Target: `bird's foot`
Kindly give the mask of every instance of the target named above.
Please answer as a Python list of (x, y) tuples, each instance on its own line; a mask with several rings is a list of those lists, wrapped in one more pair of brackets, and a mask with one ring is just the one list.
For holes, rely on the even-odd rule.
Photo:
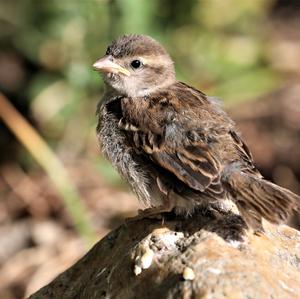
[(155, 219), (162, 220), (163, 218), (163, 217), (162, 213), (166, 212), (170, 212), (173, 208), (168, 205), (163, 205), (161, 206), (148, 208), (143, 210), (139, 209), (138, 211), (138, 215), (133, 217), (128, 218), (125, 220), (127, 224), (128, 223), (146, 218), (151, 219)]

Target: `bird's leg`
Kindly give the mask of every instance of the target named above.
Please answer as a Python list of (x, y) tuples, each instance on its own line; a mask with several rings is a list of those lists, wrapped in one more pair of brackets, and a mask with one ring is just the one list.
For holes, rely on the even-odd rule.
[(170, 196), (170, 192), (168, 192), (166, 198), (166, 199), (162, 205), (155, 207), (148, 208), (143, 210), (139, 209), (138, 211), (138, 215), (134, 217), (126, 219), (126, 221), (130, 221), (139, 220), (144, 218), (155, 219), (161, 219), (164, 217), (160, 214), (166, 212), (171, 212), (174, 207), (175, 204), (173, 199)]

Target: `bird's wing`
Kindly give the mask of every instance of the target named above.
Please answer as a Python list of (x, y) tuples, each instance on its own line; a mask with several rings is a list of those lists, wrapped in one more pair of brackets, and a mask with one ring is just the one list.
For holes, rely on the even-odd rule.
[(238, 133), (233, 130), (229, 130), (229, 134), (233, 141), (233, 144), (238, 154), (240, 159), (243, 163), (244, 167), (240, 168), (243, 170), (249, 173), (256, 174), (257, 176), (261, 176), (260, 172), (255, 167), (252, 155), (248, 147), (243, 141)]
[[(185, 102), (185, 107), (178, 108), (179, 103), (178, 100), (184, 101), (187, 99), (178, 99), (175, 92), (170, 95), (166, 94), (162, 97), (158, 96), (154, 98), (146, 100), (139, 100), (125, 99), (122, 105), (123, 115), (119, 123), (119, 127), (127, 132), (127, 136), (132, 142), (134, 148), (146, 155), (155, 163), (159, 166), (170, 172), (191, 188), (202, 192), (208, 189), (215, 193), (221, 193), (220, 175), (221, 169), (220, 162), (212, 150), (210, 143), (215, 141), (209, 140), (210, 136), (206, 136), (204, 130), (197, 126), (197, 121), (193, 123), (192, 118), (195, 117), (195, 107), (191, 107)], [(202, 93), (198, 95), (202, 97)], [(182, 95), (186, 94), (181, 92)]]
[(163, 137), (159, 136), (159, 137), (151, 132), (144, 133), (136, 130), (133, 134), (133, 139), (137, 148), (140, 149), (150, 157), (155, 163), (174, 174), (178, 179), (185, 183), (190, 187), (194, 189), (202, 192), (219, 176), (220, 170), (220, 165), (217, 159), (211, 153), (208, 146), (201, 142), (199, 142), (187, 145), (181, 144), (169, 144)]

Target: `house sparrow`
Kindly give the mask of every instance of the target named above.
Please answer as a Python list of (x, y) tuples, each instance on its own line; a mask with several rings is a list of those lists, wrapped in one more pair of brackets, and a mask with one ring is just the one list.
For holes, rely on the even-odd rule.
[(96, 61), (93, 67), (102, 74), (106, 87), (106, 92), (98, 107), (99, 122), (97, 128), (98, 136), (102, 151), (112, 164), (128, 182), (141, 201), (150, 208), (146, 214), (173, 210), (177, 213), (191, 213), (198, 206), (208, 207), (214, 204), (220, 204), (229, 199), (235, 204), (246, 223), (254, 229), (262, 229), (262, 217), (274, 223), (284, 222), (291, 213), (300, 206), (300, 197), (290, 191), (265, 180), (255, 167), (249, 150), (237, 131), (234, 123), (222, 109), (217, 100), (186, 84), (176, 80), (173, 62), (166, 50), (156, 41), (150, 37), (142, 35), (125, 35), (110, 44), (104, 57)]

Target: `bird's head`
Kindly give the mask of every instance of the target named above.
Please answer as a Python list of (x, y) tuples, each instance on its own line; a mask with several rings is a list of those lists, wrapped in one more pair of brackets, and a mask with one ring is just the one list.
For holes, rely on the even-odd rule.
[(148, 95), (163, 87), (170, 85), (175, 82), (175, 72), (172, 60), (164, 48), (156, 41), (150, 37), (143, 35), (126, 35), (117, 39), (108, 46), (105, 56), (96, 61), (93, 66), (96, 70), (102, 73), (106, 84), (113, 88), (117, 93), (131, 97), (140, 97)]

